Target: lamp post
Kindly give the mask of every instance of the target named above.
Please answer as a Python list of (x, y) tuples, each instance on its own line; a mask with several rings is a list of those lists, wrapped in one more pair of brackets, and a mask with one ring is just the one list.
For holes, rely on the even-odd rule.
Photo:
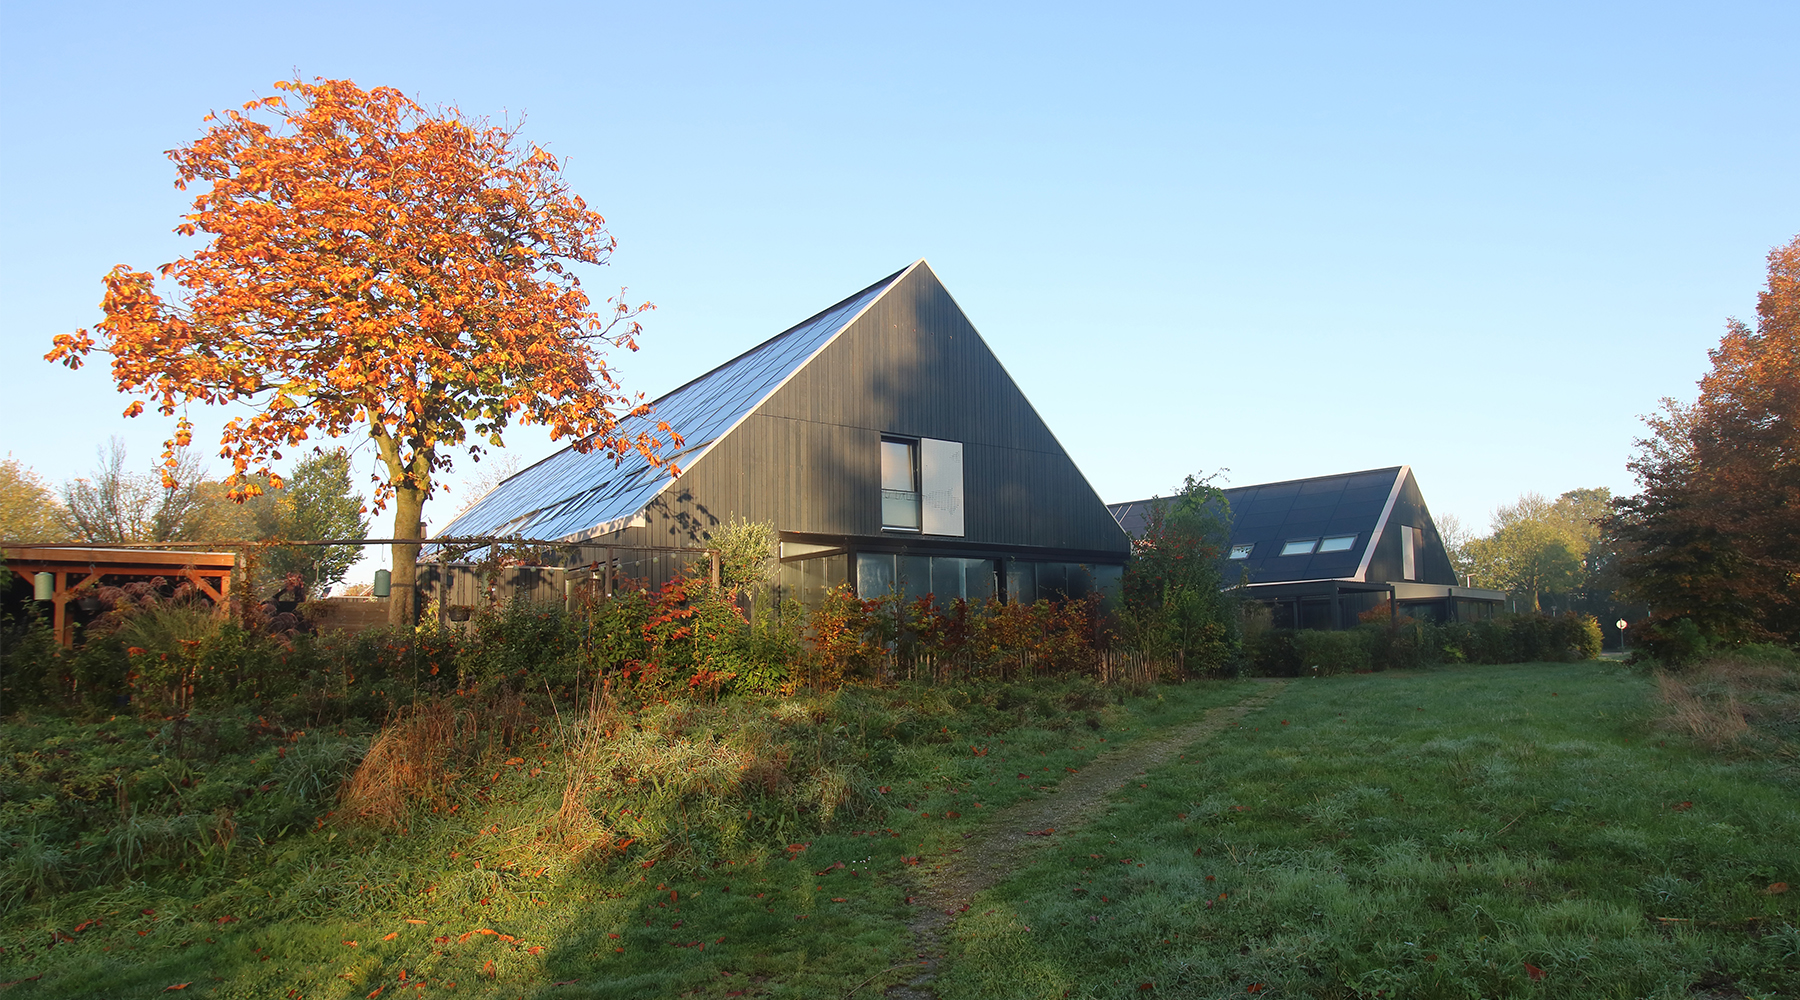
[(1626, 631), (1629, 623), (1622, 618), (1615, 623), (1620, 632), (1621, 644), (1620, 652), (1625, 653), (1626, 643)]

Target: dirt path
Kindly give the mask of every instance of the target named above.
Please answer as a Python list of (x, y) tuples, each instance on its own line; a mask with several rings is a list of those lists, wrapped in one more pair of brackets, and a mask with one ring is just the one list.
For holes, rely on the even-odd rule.
[[(1049, 845), (1056, 837), (1086, 822), (1103, 807), (1108, 796), (1138, 773), (1175, 759), (1182, 751), (1271, 702), (1286, 682), (1258, 682), (1256, 690), (1238, 704), (1210, 709), (1199, 719), (1174, 729), (1138, 740), (1101, 756), (1059, 783), (1046, 798), (1021, 802), (995, 816), (989, 826), (958, 853), (947, 856), (937, 870), (927, 875), (914, 900), (920, 911), (911, 923), (917, 959), (899, 968), (916, 969), (913, 979), (886, 988), (883, 995), (898, 1000), (936, 1000), (931, 985), (941, 959), (943, 934), (976, 895), (1006, 879), (1035, 851)], [(870, 979), (869, 986), (887, 976), (879, 975)]]

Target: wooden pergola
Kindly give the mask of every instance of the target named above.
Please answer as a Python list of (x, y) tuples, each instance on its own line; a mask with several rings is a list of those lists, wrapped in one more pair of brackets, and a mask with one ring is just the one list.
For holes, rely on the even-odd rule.
[(189, 581), (222, 608), (228, 604), (237, 556), (234, 552), (162, 551), (130, 548), (5, 546), (3, 555), (8, 569), (29, 579), (40, 573), (51, 573), (55, 579), (53, 628), (59, 642), (66, 647), (74, 642), (66, 605), (85, 589), (97, 588), (101, 579), (108, 576), (151, 577), (177, 577)]

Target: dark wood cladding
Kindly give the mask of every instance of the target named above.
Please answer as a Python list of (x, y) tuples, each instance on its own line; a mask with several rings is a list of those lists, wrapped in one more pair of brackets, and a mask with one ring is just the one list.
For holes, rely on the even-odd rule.
[(1401, 485), (1401, 489), (1382, 535), (1377, 543), (1365, 579), (1372, 582), (1403, 581), (1403, 557), (1400, 530), (1404, 525), (1421, 529), (1423, 545), (1416, 555), (1417, 582), (1438, 585), (1461, 585), (1442, 540), (1431, 518), (1417, 482), (1409, 469)]
[[(623, 544), (689, 544), (703, 541), (712, 528), (733, 516), (773, 521), (782, 532), (832, 536), (885, 537), (880, 525), (879, 438), (884, 434), (937, 438), (964, 444), (965, 534), (955, 542), (1109, 553), (1124, 561), (1129, 540), (1053, 435), (930, 269), (921, 263), (690, 469), (650, 507), (647, 526), (619, 533)], [(922, 548), (933, 536), (912, 536)]]

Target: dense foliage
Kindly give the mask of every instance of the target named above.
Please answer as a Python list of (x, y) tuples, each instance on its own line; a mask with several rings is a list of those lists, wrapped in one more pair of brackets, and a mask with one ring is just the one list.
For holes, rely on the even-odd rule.
[(1229, 667), (1239, 646), (1239, 594), (1232, 588), (1243, 581), (1226, 578), (1222, 567), (1231, 524), (1230, 507), (1223, 492), (1207, 477), (1188, 476), (1174, 497), (1150, 501), (1142, 534), (1133, 539), (1132, 558), (1123, 575), (1123, 600), (1117, 617), (1122, 641), (1153, 656), (1169, 658), (1181, 665), (1181, 671), (1198, 676), (1221, 673)]
[(1621, 568), (1624, 590), (1653, 609), (1653, 644), (1692, 645), (1680, 622), (1708, 639), (1732, 643), (1772, 639), (1800, 645), (1800, 454), (1800, 236), (1769, 254), (1767, 287), (1758, 298), (1756, 329), (1734, 319), (1711, 356), (1712, 368), (1701, 381), (1699, 399), (1690, 407), (1666, 399), (1664, 413), (1648, 420), (1652, 433), (1631, 465), (1642, 490), (1616, 502), (1614, 529), (1626, 548)]

